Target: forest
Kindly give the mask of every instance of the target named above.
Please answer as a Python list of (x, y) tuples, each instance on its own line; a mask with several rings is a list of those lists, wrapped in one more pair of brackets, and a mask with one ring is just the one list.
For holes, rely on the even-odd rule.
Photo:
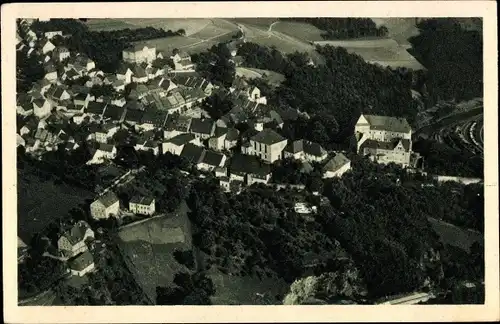
[(219, 85), (228, 88), (232, 85), (235, 75), (235, 65), (230, 61), (231, 55), (229, 50), (225, 43), (220, 43), (213, 46), (204, 52), (196, 53), (191, 56), (192, 62), (196, 64), (196, 71), (200, 73), (200, 75), (216, 85)]
[(332, 18), (328, 17), (304, 18), (295, 17), (293, 18), (281, 18), (281, 20), (288, 20), (309, 23), (321, 30), (326, 31), (322, 35), (323, 38), (328, 40), (337, 39), (349, 39), (374, 36), (381, 37), (386, 36), (389, 30), (384, 26), (377, 27), (373, 20), (369, 18)]
[(464, 30), (454, 19), (425, 19), (418, 24), (419, 34), (408, 39), (412, 46), (411, 52), (427, 69), (424, 78), (425, 90), (434, 103), (440, 100), (466, 100), (477, 97), (483, 97), (483, 40), (480, 32), (473, 30)]

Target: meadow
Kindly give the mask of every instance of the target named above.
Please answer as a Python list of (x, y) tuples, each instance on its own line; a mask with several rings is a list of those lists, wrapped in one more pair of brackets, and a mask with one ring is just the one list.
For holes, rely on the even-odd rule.
[(196, 19), (180, 18), (130, 18), (110, 19), (106, 18), (104, 19), (89, 19), (86, 24), (91, 31), (103, 31), (116, 30), (128, 28), (133, 29), (148, 27), (161, 28), (165, 30), (169, 30), (176, 31), (183, 28), (186, 32), (186, 36), (199, 32), (201, 30), (211, 23), (210, 19), (204, 19), (200, 18)]

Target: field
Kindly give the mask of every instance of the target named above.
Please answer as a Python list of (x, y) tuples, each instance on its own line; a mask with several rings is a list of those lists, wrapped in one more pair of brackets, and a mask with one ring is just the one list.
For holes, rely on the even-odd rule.
[(319, 41), (314, 43), (321, 46), (328, 45), (338, 47), (344, 47), (350, 53), (356, 54), (362, 57), (367, 62), (395, 68), (398, 67), (405, 67), (410, 69), (419, 70), (425, 69), (406, 49), (405, 47), (400, 45), (396, 40), (388, 38), (381, 39), (348, 40)]
[[(204, 25), (199, 24), (191, 27), (190, 32), (186, 32), (186, 37), (180, 36), (169, 37), (137, 42), (135, 43), (145, 44), (149, 46), (155, 46), (158, 51), (163, 51), (170, 54), (174, 48), (176, 48), (191, 54), (204, 51), (220, 42), (229, 41), (238, 29), (236, 25), (222, 19), (202, 19), (205, 21)], [(197, 21), (201, 19), (183, 19), (186, 21)], [(170, 19), (163, 19), (166, 24), (170, 24)], [(173, 19), (176, 20), (183, 20), (181, 19)]]
[(386, 26), (388, 28), (389, 32), (387, 36), (395, 40), (401, 45), (408, 48), (411, 44), (407, 41), (410, 37), (418, 35), (419, 32), (417, 27), (413, 18), (371, 18), (376, 23), (378, 27), (382, 25)]
[(247, 78), (248, 79), (258, 78), (262, 78), (264, 74), (266, 75), (266, 79), (269, 80), (269, 83), (274, 86), (277, 86), (283, 82), (285, 78), (284, 75), (277, 73), (273, 71), (259, 69), (253, 68), (237, 67), (236, 70), (236, 75)]
[(33, 235), (40, 232), (55, 220), (64, 217), (72, 208), (76, 207), (87, 199), (93, 196), (91, 192), (63, 184), (56, 184), (51, 180), (45, 180), (25, 170), (19, 170), (17, 187), (18, 189), (18, 236), (28, 243)]
[(277, 18), (268, 17), (258, 18), (245, 18), (239, 17), (241, 18), (230, 18), (226, 19), (226, 20), (237, 23), (238, 24), (251, 25), (255, 27), (259, 27), (264, 29), (267, 30), (271, 24), (277, 21)]
[(287, 21), (279, 21), (273, 25), (272, 30), (278, 32), (291, 36), (306, 42), (323, 41), (321, 34), (325, 32), (312, 25), (307, 23)]
[[(187, 206), (182, 203), (180, 207), (176, 212), (169, 215), (156, 217), (139, 223), (126, 226), (120, 229), (119, 234), (119, 247), (123, 255), (129, 269), (134, 276), (139, 285), (152, 301), (156, 301), (156, 286), (166, 287), (172, 284), (175, 274), (182, 271), (189, 272), (186, 267), (178, 263), (173, 256), (173, 252), (177, 249), (182, 250), (191, 250), (191, 237), (189, 220), (187, 218)], [(176, 231), (172, 228), (182, 228), (184, 231), (184, 238), (178, 236), (175, 241), (171, 234), (177, 236)]]
[(429, 218), (432, 227), (440, 237), (441, 241), (446, 244), (454, 246), (468, 252), (470, 247), (472, 243), (477, 242), (484, 246), (484, 238), (483, 234), (469, 230), (458, 227), (447, 223), (433, 218)]
[(282, 280), (266, 278), (260, 280), (256, 278), (231, 276), (224, 274), (213, 268), (206, 274), (212, 279), (217, 293), (211, 297), (213, 305), (276, 305), (281, 304), (285, 294), (289, 292), (289, 285)]
[(107, 19), (90, 19), (86, 22), (89, 29), (93, 31), (104, 31), (124, 29), (126, 28), (135, 29), (146, 27), (162, 28), (165, 30), (169, 30), (176, 31), (180, 29), (184, 29), (187, 36), (198, 32), (211, 23), (210, 19), (204, 19), (200, 18), (196, 19), (180, 18), (127, 18), (111, 19), (105, 18)]

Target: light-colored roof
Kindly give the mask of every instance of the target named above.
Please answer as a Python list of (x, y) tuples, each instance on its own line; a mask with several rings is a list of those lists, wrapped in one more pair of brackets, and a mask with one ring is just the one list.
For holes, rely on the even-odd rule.
[(323, 171), (327, 171), (334, 172), (336, 171), (346, 164), (350, 162), (350, 160), (342, 153), (338, 153), (326, 163), (323, 169)]

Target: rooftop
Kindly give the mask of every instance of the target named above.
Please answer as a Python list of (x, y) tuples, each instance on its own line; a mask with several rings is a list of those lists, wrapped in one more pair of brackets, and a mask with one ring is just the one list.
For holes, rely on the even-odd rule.
[(334, 172), (336, 171), (346, 164), (350, 162), (350, 160), (342, 153), (337, 153), (336, 155), (327, 162), (323, 168), (323, 171), (327, 171)]
[(145, 205), (149, 206), (150, 205), (156, 200), (152, 197), (140, 196), (134, 196), (130, 201), (130, 203)]
[(264, 129), (264, 130), (255, 135), (251, 137), (251, 141), (252, 140), (256, 142), (268, 145), (272, 145), (286, 140), (287, 139), (274, 131), (270, 129)]
[(410, 126), (405, 118), (393, 117), (386, 116), (368, 115), (363, 115), (369, 124), (371, 129), (378, 130), (383, 130), (395, 132), (407, 133), (411, 131), (411, 127)]

